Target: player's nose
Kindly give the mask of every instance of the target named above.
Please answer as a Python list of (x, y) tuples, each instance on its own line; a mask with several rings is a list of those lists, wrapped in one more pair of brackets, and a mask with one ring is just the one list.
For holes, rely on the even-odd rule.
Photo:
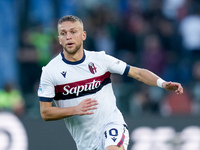
[(72, 39), (72, 37), (69, 32), (68, 34), (67, 32), (66, 37), (67, 41), (68, 40)]

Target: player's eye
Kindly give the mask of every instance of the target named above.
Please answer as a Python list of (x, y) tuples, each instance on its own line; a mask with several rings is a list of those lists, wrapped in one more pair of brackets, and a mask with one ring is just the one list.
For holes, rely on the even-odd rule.
[(74, 34), (78, 31), (75, 30), (72, 30), (71, 33)]
[(61, 32), (61, 35), (65, 35), (66, 33), (65, 32)]

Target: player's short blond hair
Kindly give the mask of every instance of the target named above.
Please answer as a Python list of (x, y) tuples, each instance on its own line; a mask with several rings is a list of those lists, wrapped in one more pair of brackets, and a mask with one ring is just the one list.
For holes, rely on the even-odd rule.
[(68, 21), (73, 22), (80, 22), (83, 26), (83, 23), (81, 19), (79, 17), (71, 15), (65, 15), (67, 16), (63, 16), (60, 20), (59, 18), (58, 25), (63, 23), (64, 22)]

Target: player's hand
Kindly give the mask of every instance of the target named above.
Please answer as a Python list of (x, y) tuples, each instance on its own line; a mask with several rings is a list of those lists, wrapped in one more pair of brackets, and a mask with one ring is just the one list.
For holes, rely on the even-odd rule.
[(98, 100), (92, 100), (91, 98), (87, 98), (89, 99), (86, 99), (79, 103), (76, 107), (76, 112), (77, 110), (76, 114), (79, 115), (87, 115), (94, 114), (94, 112), (89, 110), (93, 110), (97, 109), (98, 102), (96, 101)]
[(183, 92), (183, 88), (180, 83), (172, 82), (164, 82), (162, 85), (164, 89), (171, 91), (175, 91), (175, 93), (180, 94), (184, 93)]

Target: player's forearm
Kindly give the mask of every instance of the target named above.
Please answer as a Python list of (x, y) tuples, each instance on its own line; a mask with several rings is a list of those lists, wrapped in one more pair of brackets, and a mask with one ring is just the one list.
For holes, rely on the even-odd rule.
[(42, 118), (46, 121), (57, 120), (61, 119), (75, 115), (76, 115), (75, 107), (60, 108), (58, 107), (48, 107), (46, 108), (45, 108), (41, 110), (41, 114)]
[(157, 86), (157, 81), (159, 78), (157, 75), (150, 71), (145, 69), (142, 69), (140, 73), (140, 81), (148, 85)]
[(157, 86), (157, 81), (159, 78), (157, 75), (150, 71), (146, 69), (137, 68), (135, 67), (131, 67), (128, 75), (129, 76), (136, 79), (137, 80), (142, 82), (148, 85)]

